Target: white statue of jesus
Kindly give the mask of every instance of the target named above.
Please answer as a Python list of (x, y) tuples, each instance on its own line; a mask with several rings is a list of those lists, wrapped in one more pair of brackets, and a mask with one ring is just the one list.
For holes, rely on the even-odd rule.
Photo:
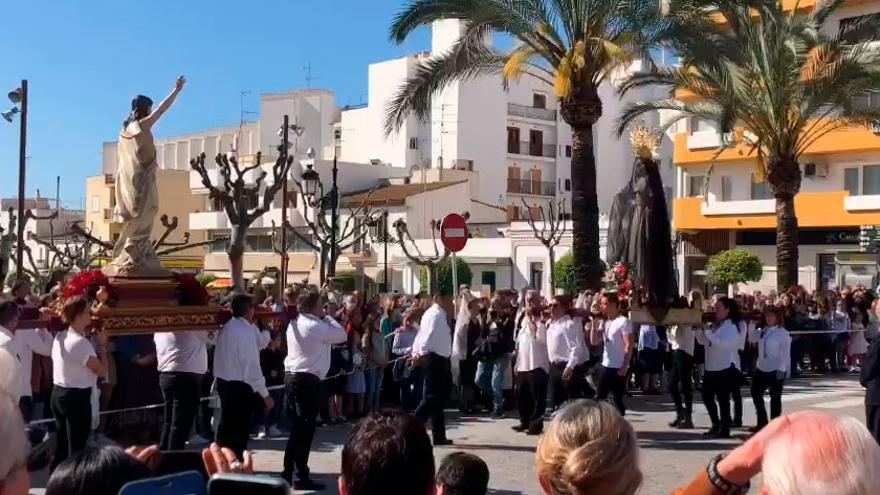
[(150, 238), (155, 218), (158, 212), (158, 190), (156, 181), (157, 155), (152, 128), (158, 120), (169, 108), (185, 85), (185, 78), (180, 75), (172, 92), (154, 111), (152, 107), (153, 103), (149, 97), (138, 95), (132, 101), (132, 109), (121, 130), (118, 142), (114, 217), (124, 226), (114, 247), (113, 260), (103, 271), (110, 276), (165, 276), (170, 273), (159, 262)]

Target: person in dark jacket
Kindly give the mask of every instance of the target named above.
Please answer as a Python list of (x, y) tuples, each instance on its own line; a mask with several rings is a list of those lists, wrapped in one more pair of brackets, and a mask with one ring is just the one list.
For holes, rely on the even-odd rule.
[(479, 361), (477, 367), (477, 384), (484, 392), (492, 397), (492, 418), (504, 418), (504, 410), (503, 391), (505, 374), (510, 372), (510, 364), (511, 354), (514, 349), (514, 314), (510, 305), (504, 303), (506, 299), (496, 294), (492, 301), (488, 319), (488, 325), (483, 331), (475, 353)]
[(876, 338), (870, 346), (863, 362), (860, 377), (860, 382), (866, 389), (865, 405), (866, 407), (866, 425), (875, 439), (880, 443), (880, 338)]

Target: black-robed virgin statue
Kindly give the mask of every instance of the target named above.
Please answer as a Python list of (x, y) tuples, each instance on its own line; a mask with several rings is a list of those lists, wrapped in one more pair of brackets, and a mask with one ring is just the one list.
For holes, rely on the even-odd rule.
[(674, 261), (672, 247), (671, 227), (664, 190), (657, 161), (654, 157), (659, 141), (658, 133), (640, 125), (630, 132), (630, 137), (636, 157), (634, 161), (631, 180), (614, 198), (609, 218), (607, 250), (607, 259), (609, 266), (620, 261), (629, 267), (631, 277), (636, 287), (643, 286), (649, 306), (666, 306), (678, 295), (677, 282), (673, 267)]

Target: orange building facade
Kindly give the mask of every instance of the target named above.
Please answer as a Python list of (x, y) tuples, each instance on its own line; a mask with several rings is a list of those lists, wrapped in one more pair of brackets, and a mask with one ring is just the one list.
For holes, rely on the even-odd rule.
[[(754, 252), (763, 260), (764, 271), (761, 281), (748, 284), (747, 290), (761, 290), (765, 293), (776, 287), (775, 202), (766, 183), (756, 181), (756, 158), (745, 145), (724, 151), (710, 164), (722, 140), (714, 122), (693, 118), (677, 123), (674, 139), (674, 156), (677, 184), (673, 210), (674, 229), (677, 233), (677, 256), (680, 286), (685, 290), (696, 288), (707, 290), (705, 268), (708, 257), (724, 249), (741, 248)], [(794, 200), (800, 229), (799, 283), (809, 290), (861, 283), (874, 285), (878, 281), (876, 256), (859, 253), (859, 229), (865, 225), (880, 225), (880, 123), (869, 128), (848, 128), (826, 135), (811, 146), (801, 161), (803, 180), (800, 194)], [(880, 15), (880, 1), (852, 0), (827, 21), (825, 30), (836, 31), (843, 20), (865, 15)], [(799, 8), (813, 8), (815, 1), (801, 0)], [(690, 95), (678, 94), (684, 100)]]

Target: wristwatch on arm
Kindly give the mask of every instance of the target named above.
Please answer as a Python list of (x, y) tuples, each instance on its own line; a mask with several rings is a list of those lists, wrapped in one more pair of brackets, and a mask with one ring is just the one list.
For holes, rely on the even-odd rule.
[(747, 494), (750, 488), (750, 483), (748, 482), (744, 485), (736, 484), (725, 479), (718, 471), (717, 466), (720, 460), (724, 458), (724, 454), (719, 454), (712, 459), (706, 468), (708, 477), (712, 485), (719, 491), (725, 495), (743, 495)]

